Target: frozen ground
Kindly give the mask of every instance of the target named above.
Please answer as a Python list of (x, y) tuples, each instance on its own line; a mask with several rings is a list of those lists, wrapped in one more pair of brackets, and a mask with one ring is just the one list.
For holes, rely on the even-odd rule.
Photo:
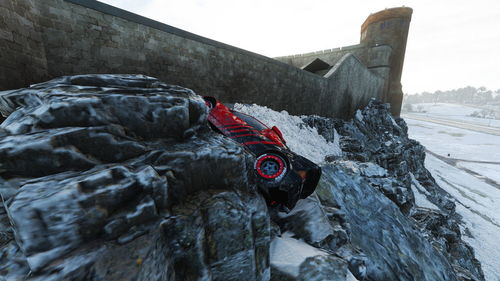
[[(448, 192), (456, 199), (457, 211), (463, 218), (462, 232), (464, 239), (476, 250), (476, 256), (481, 262), (487, 281), (500, 281), (500, 136), (476, 132), (407, 118), (410, 137), (419, 141), (428, 149), (426, 160), (426, 166), (432, 174), (440, 186)], [(416, 203), (428, 207), (422, 190), (415, 183), (412, 190), (416, 193)]]

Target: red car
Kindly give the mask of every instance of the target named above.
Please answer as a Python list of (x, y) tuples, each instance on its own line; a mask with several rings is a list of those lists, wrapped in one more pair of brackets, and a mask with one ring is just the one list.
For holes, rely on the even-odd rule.
[(213, 130), (232, 139), (240, 144), (256, 157), (254, 169), (258, 179), (258, 187), (270, 206), (281, 206), (285, 211), (290, 210), (294, 207), (299, 199), (303, 199), (313, 193), (321, 175), (321, 168), (309, 160), (292, 152), (287, 146), (282, 134), (276, 126), (270, 128), (252, 116), (232, 110), (212, 97), (203, 97), (209, 109), (208, 121)]

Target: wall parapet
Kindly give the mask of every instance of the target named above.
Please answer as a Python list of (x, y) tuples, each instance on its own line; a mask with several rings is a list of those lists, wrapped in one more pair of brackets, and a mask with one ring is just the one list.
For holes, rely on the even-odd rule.
[(108, 15), (121, 18), (125, 20), (149, 27), (187, 39), (195, 41), (208, 45), (234, 52), (237, 52), (246, 55), (253, 56), (257, 59), (266, 60), (266, 61), (275, 62), (273, 59), (262, 55), (227, 44), (195, 34), (149, 18), (130, 12), (120, 8), (109, 5), (108, 4), (93, 0), (62, 0), (64, 1), (98, 11)]
[(280, 60), (281, 59), (291, 58), (298, 57), (302, 57), (313, 56), (319, 54), (326, 54), (334, 52), (342, 51), (360, 48), (360, 44), (346, 46), (334, 48), (321, 50), (312, 52), (296, 54), (283, 56), (274, 57), (274, 59)]

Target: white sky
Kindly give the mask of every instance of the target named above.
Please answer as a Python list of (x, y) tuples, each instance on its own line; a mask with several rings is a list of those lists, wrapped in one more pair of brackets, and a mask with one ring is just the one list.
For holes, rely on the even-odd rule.
[(402, 81), (404, 92), (411, 94), (424, 91), (447, 90), (471, 85), (476, 87), (484, 86), (493, 90), (500, 89), (500, 0), (346, 0), (342, 1), (326, 0), (254, 0), (250, 1), (232, 0), (101, 0), (102, 2), (119, 7), (181, 29), (225, 43), (271, 57), (308, 52), (350, 45), (359, 43), (360, 27), (369, 14), (388, 8), (402, 6), (412, 7), (414, 11), (410, 28)]

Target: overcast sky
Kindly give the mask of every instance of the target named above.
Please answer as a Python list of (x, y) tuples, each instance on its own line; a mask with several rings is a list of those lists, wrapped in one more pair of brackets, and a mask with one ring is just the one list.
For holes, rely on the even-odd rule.
[(424, 91), (447, 90), (471, 85), (476, 87), (484, 86), (493, 90), (500, 89), (500, 0), (346, 0), (342, 1), (328, 0), (254, 0), (250, 1), (230, 0), (102, 0), (102, 2), (119, 7), (193, 33), (270, 57), (302, 53), (350, 45), (359, 43), (360, 27), (369, 14), (391, 7), (406, 6), (414, 9), (408, 41), (402, 81), (404, 92), (410, 94)]

